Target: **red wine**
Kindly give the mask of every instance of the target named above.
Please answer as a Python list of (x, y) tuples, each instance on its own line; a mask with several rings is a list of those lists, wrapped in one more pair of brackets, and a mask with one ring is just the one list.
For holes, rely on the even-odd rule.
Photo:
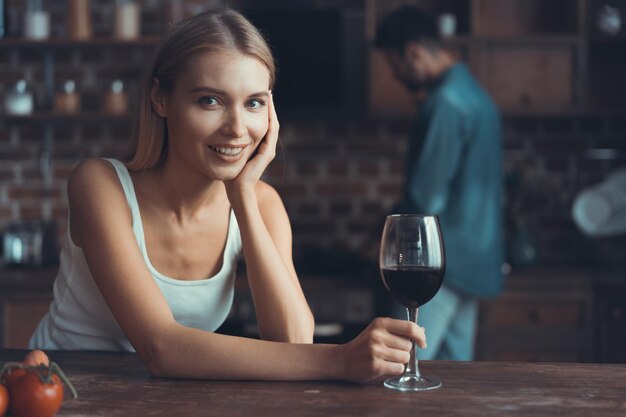
[(439, 289), (443, 281), (444, 269), (440, 267), (414, 266), (391, 266), (393, 267), (382, 268), (381, 273), (384, 284), (396, 301), (409, 308), (422, 306), (433, 298)]

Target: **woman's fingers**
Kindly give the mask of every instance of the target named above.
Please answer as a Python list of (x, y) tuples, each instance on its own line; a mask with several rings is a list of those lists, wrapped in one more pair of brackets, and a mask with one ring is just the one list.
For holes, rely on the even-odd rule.
[(402, 373), (409, 360), (413, 340), (420, 347), (426, 347), (424, 329), (409, 321), (386, 318), (377, 318), (360, 334), (354, 339), (341, 347), (342, 354), (345, 365), (345, 379), (360, 382), (376, 381), (386, 375), (398, 375)]
[(391, 333), (387, 333), (383, 341), (388, 348), (395, 349), (409, 352), (413, 343), (407, 338), (396, 335)]
[[(378, 324), (377, 325), (385, 329), (389, 333), (398, 337), (415, 341), (420, 348), (426, 348), (426, 340), (425, 329), (419, 326), (415, 323), (407, 320), (400, 320), (388, 318), (379, 318), (374, 321)], [(393, 347), (397, 348), (401, 348), (403, 347), (396, 343)], [(392, 344), (391, 339), (389, 339)]]
[(259, 146), (259, 152), (266, 155), (270, 158), (270, 162), (274, 158), (275, 154), (278, 137), (279, 127), (278, 119), (273, 100), (273, 96), (270, 90), (268, 105), (268, 130), (264, 138), (261, 142)]
[(407, 364), (410, 359), (410, 352), (405, 350), (388, 348), (383, 351), (382, 357), (385, 361), (390, 362), (402, 364)]
[(270, 95), (268, 117), (270, 118), (269, 122), (268, 135), (268, 144), (269, 148), (273, 151), (273, 155), (275, 155), (276, 146), (277, 144), (279, 132), (279, 123), (273, 98), (272, 92), (270, 90)]

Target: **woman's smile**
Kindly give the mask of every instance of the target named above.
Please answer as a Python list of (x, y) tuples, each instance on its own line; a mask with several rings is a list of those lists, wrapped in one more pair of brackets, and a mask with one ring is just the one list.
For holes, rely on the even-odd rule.
[(233, 163), (239, 161), (245, 153), (244, 151), (249, 145), (223, 145), (220, 144), (216, 145), (207, 145), (210, 151), (211, 151), (221, 160), (225, 162)]

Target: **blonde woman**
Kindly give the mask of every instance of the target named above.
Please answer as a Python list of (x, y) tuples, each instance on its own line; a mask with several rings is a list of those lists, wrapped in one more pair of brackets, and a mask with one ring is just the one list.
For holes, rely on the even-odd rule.
[[(30, 348), (136, 351), (151, 373), (157, 376), (220, 379), (295, 380), (336, 379), (358, 382), (377, 381), (389, 374), (400, 374), (409, 358), (411, 339), (425, 346), (424, 330), (407, 321), (378, 318), (354, 340), (344, 345), (312, 344), (314, 320), (302, 291), (292, 261), (290, 223), (277, 191), (259, 179), (275, 154), (279, 125), (271, 94), (276, 69), (270, 50), (258, 31), (239, 13), (227, 9), (202, 13), (180, 22), (159, 45), (143, 90), (131, 155), (127, 161), (87, 159), (74, 168), (68, 183), (70, 217), (50, 312), (43, 318), (30, 341)], [(232, 303), (236, 260), (244, 256), (262, 340), (214, 334), (227, 316)]]

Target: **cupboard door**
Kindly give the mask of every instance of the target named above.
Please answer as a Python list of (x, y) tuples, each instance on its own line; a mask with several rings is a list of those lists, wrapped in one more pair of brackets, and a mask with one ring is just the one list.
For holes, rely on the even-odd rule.
[(3, 332), (4, 348), (14, 348), (23, 349), (27, 348), (29, 340), (41, 318), (48, 312), (49, 306), (51, 301), (51, 297), (45, 296), (33, 297), (9, 299), (5, 300), (3, 304)]
[(573, 78), (573, 54), (570, 46), (547, 46), (539, 48), (520, 46), (515, 47), (510, 45), (490, 45), (482, 48), (478, 58), (479, 64), (479, 77), (481, 82), (487, 89), (498, 105), (505, 109), (523, 109), (532, 110), (533, 108), (544, 109), (548, 108), (559, 109), (569, 108), (574, 104), (572, 88)]
[(472, 13), (472, 26), (473, 34), (477, 36), (523, 36), (533, 34), (573, 34), (579, 31), (578, 0), (473, 0)]
[(494, 327), (502, 327), (506, 328), (510, 326), (531, 327), (551, 327), (568, 326), (572, 328), (584, 327), (586, 318), (585, 305), (584, 300), (560, 300), (536, 299), (512, 299), (504, 297), (501, 302), (495, 303), (483, 311), (483, 322), (485, 326)]

